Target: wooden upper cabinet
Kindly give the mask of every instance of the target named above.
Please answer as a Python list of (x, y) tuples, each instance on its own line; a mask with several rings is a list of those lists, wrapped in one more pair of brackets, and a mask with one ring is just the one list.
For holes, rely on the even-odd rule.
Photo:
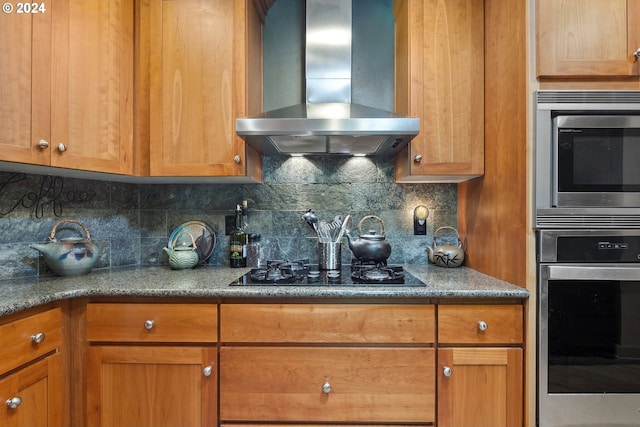
[(3, 101), (1, 109), (4, 125), (0, 132), (1, 160), (102, 172), (128, 174), (132, 173), (133, 118), (133, 0), (114, 1), (104, 0), (58, 0), (42, 2), (42, 12), (29, 14), (3, 13), (0, 19), (0, 46), (4, 60), (0, 66), (0, 73), (7, 78), (0, 79), (0, 91)]
[(401, 114), (421, 118), (420, 133), (396, 158), (396, 182), (458, 182), (482, 175), (484, 171), (484, 2), (480, 0), (394, 0), (393, 11), (396, 23), (395, 82), (395, 111)]
[(258, 113), (262, 108), (262, 30), (261, 13), (255, 2), (247, 0), (166, 0), (150, 2), (146, 11), (149, 15), (148, 34), (140, 36), (150, 42), (149, 57), (150, 111), (149, 125), (150, 176), (245, 176), (254, 181), (261, 181), (261, 157), (244, 143), (235, 133), (235, 118)]
[(537, 77), (624, 77), (640, 75), (640, 67), (633, 55), (640, 47), (640, 0), (537, 0)]
[(125, 174), (132, 173), (133, 119), (133, 0), (112, 1), (108, 0), (58, 0), (52, 2), (53, 26), (52, 61), (51, 166)]
[[(2, 122), (0, 129), (0, 160), (45, 165), (50, 163), (50, 150), (39, 148), (38, 143), (41, 139), (47, 144), (50, 138), (50, 97), (51, 83), (50, 78), (51, 62), (50, 47), (51, 25), (51, 13), (24, 14), (14, 13), (0, 13), (0, 100), (0, 115)], [(46, 10), (50, 10), (51, 0), (42, 2)]]

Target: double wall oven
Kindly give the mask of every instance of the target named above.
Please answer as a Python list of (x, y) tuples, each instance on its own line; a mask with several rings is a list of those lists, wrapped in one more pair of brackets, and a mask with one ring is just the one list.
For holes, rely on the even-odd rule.
[(536, 137), (535, 224), (537, 231), (538, 307), (538, 426), (543, 427), (628, 427), (640, 425), (640, 91), (539, 91), (537, 95)]

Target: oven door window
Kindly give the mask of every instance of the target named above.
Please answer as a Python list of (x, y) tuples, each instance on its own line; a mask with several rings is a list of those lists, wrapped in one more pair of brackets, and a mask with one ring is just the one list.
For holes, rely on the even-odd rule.
[(640, 168), (637, 163), (640, 158), (640, 129), (636, 128), (559, 128), (557, 135), (557, 154), (558, 192), (635, 192), (640, 191)]
[(550, 280), (548, 287), (548, 393), (640, 393), (640, 281), (556, 281)]

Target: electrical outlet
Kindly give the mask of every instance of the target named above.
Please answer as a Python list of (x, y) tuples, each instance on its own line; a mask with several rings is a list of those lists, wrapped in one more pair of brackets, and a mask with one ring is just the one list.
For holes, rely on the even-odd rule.
[(419, 220), (415, 219), (414, 220), (414, 235), (426, 235), (427, 226), (426, 224), (426, 220), (423, 220), (421, 225)]

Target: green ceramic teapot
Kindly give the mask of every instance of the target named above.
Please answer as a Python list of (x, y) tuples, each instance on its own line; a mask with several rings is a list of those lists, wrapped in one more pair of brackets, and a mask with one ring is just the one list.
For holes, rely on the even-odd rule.
[(197, 246), (193, 237), (188, 231), (183, 231), (177, 235), (175, 240), (177, 243), (179, 235), (185, 234), (189, 236), (192, 243), (191, 245), (180, 245), (172, 248), (166, 247), (162, 249), (168, 254), (169, 260), (169, 264), (172, 269), (179, 270), (192, 268), (197, 265), (199, 258), (197, 250)]

